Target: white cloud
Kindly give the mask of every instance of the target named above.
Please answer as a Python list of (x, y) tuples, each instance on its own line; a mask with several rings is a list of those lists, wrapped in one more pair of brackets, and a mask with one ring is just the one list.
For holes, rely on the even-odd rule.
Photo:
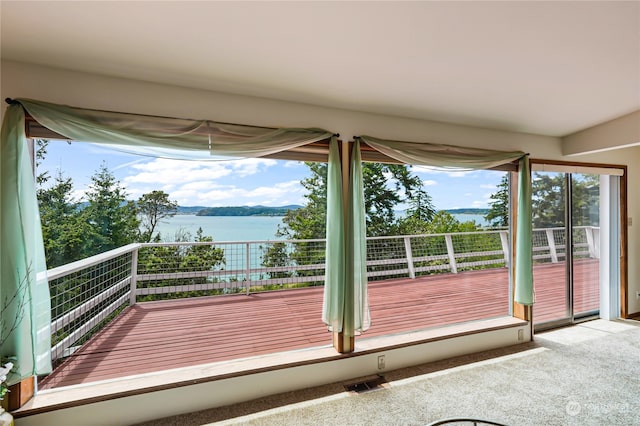
[(197, 181), (195, 182), (189, 182), (180, 186), (181, 190), (206, 191), (210, 191), (215, 189), (220, 190), (226, 190), (234, 188), (230, 185), (222, 185), (214, 183), (210, 181)]
[(303, 167), (305, 166), (303, 162), (299, 161), (287, 161), (282, 165), (286, 168), (294, 168)]
[(251, 159), (247, 159), (227, 162), (232, 165), (231, 166), (234, 172), (238, 174), (240, 177), (244, 177), (256, 174), (265, 170), (269, 167), (277, 165), (277, 160), (267, 159), (249, 158)]
[(73, 190), (70, 195), (72, 200), (75, 202), (79, 202), (87, 200), (86, 199), (86, 193), (87, 189), (73, 189)]
[(111, 170), (115, 171), (120, 169), (124, 169), (143, 162), (147, 160), (144, 158), (140, 158), (138, 159), (120, 164), (117, 166), (113, 167), (113, 169)]
[(303, 190), (298, 181), (288, 181), (269, 186), (261, 186), (254, 188), (242, 188), (232, 185), (211, 185), (207, 187), (207, 183), (200, 183), (196, 182), (183, 185), (177, 190), (170, 194), (171, 198), (177, 200), (179, 205), (193, 205), (220, 206), (259, 205), (276, 206), (303, 203)]
[(260, 174), (279, 164), (275, 159), (250, 159), (219, 161), (190, 161), (155, 158), (144, 162), (130, 162), (127, 175), (121, 180), (130, 198), (137, 198), (143, 194), (159, 188), (168, 193), (170, 198), (177, 201), (179, 205), (198, 205), (215, 206), (238, 205), (254, 205), (259, 204), (270, 205), (303, 204), (303, 189), (297, 179), (266, 185), (265, 181), (273, 182), (273, 174), (264, 179)]
[(438, 182), (434, 180), (423, 180), (423, 186), (434, 186), (438, 184)]
[(142, 184), (151, 184), (164, 186), (168, 191), (189, 183), (197, 183), (201, 185), (212, 185), (214, 181), (232, 176), (242, 178), (258, 174), (277, 164), (276, 160), (266, 159), (250, 159), (210, 162), (177, 160), (157, 158), (143, 163), (134, 163), (130, 166), (131, 174), (123, 179), (123, 185), (133, 192), (132, 186)]

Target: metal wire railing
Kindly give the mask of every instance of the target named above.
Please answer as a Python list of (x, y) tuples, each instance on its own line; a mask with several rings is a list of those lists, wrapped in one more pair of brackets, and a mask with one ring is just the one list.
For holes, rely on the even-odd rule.
[(137, 291), (141, 301), (167, 298), (230, 294), (321, 285), (324, 279), (325, 247), (325, 240), (290, 240), (286, 241), (258, 241), (240, 242), (160, 243), (142, 244), (138, 254), (138, 267), (135, 279)]
[(47, 271), (48, 275), (51, 298), (52, 321), (51, 325), (52, 341), (52, 359), (56, 360), (69, 355), (79, 346), (120, 312), (130, 302), (131, 279), (133, 266), (132, 255), (139, 245), (134, 244)]
[[(48, 271), (52, 309), (52, 356), (54, 360), (67, 356), (127, 306), (140, 302), (173, 298), (220, 295), (278, 290), (323, 285), (325, 270), (325, 239), (305, 240), (231, 242), (186, 242), (133, 244)], [(367, 273), (369, 281), (405, 277), (413, 278), (426, 275), (507, 267), (510, 260), (510, 236), (507, 230), (367, 238)], [(534, 229), (533, 236), (534, 261), (540, 263), (558, 263), (565, 255), (564, 228)], [(599, 257), (599, 229), (594, 227), (575, 227), (574, 232), (574, 257)]]

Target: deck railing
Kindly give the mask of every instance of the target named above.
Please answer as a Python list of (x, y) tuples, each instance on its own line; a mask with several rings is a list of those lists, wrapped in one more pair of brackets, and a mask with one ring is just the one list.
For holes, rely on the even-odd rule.
[[(66, 357), (125, 308), (138, 302), (170, 298), (257, 292), (320, 285), (324, 282), (325, 257), (325, 239), (302, 240), (228, 242), (190, 242), (133, 244), (53, 269), (48, 271), (52, 308), (52, 359), (56, 360)], [(369, 280), (420, 276), (439, 273), (456, 273), (469, 270), (506, 267), (509, 263), (509, 234), (505, 229), (474, 232), (378, 237), (367, 238), (367, 272)], [(536, 262), (558, 262), (566, 255), (564, 228), (535, 229), (533, 234), (534, 258)], [(574, 232), (574, 257), (599, 257), (599, 229), (594, 227), (575, 227)]]

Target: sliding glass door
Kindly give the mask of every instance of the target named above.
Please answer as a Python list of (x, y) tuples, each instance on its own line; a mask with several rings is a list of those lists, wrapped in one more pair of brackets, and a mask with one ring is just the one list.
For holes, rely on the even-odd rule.
[[(610, 203), (609, 192), (601, 188), (602, 176), (598, 174), (556, 171), (534, 171), (532, 179), (533, 195), (533, 243), (535, 304), (533, 310), (534, 325), (539, 329), (572, 323), (580, 319), (598, 316), (602, 299), (602, 291), (607, 292), (610, 286), (601, 279), (601, 252), (609, 253), (609, 245), (603, 252), (602, 245), (611, 243), (611, 239), (603, 239), (601, 231), (602, 214), (606, 215), (605, 227), (611, 222), (609, 217), (618, 218), (617, 203)], [(608, 268), (620, 268), (616, 257), (608, 259)], [(606, 208), (600, 209), (604, 201)]]

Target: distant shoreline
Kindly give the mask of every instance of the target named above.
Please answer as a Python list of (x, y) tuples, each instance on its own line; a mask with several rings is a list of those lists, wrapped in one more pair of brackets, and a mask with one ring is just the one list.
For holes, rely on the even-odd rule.
[[(303, 206), (297, 205), (288, 205), (286, 206), (273, 207), (263, 206), (231, 206), (215, 207), (193, 206), (179, 206), (176, 214), (180, 215), (211, 216), (224, 216), (228, 217), (243, 216), (249, 217), (254, 216), (277, 217), (285, 216), (289, 211), (303, 208)], [(455, 209), (444, 209), (442, 210), (453, 215), (474, 215), (485, 216), (490, 210), (486, 208), (459, 208)]]
[(271, 217), (278, 216), (285, 216), (289, 211), (298, 209), (303, 207), (298, 205), (291, 205), (287, 206), (277, 207), (255, 206), (238, 206), (216, 207), (211, 207), (203, 208), (196, 213), (196, 216), (225, 216), (229, 217), (240, 216), (267, 216)]
[(489, 209), (481, 208), (460, 208), (458, 209), (447, 209), (443, 210), (451, 214), (465, 214), (482, 215), (486, 215), (489, 211)]

